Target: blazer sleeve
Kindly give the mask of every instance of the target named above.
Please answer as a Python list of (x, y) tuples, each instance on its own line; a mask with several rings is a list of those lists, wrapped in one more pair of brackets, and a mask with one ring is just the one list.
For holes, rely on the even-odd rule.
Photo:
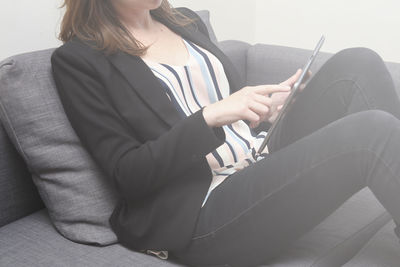
[[(90, 51), (83, 49), (76, 45), (57, 49), (52, 57), (52, 64), (53, 74), (63, 107), (70, 122), (81, 142), (99, 166), (111, 178), (116, 189), (125, 197), (131, 199), (141, 198), (170, 183), (175, 179), (189, 170), (193, 165), (205, 160), (204, 157), (223, 143), (225, 139), (224, 131), (220, 127), (211, 128), (206, 124), (201, 110), (183, 119), (156, 139), (144, 142), (139, 140), (107, 99), (104, 86), (100, 81), (104, 78), (99, 73), (93, 65), (105, 64), (100, 61), (101, 56), (90, 55)], [(186, 178), (190, 180), (190, 175)]]

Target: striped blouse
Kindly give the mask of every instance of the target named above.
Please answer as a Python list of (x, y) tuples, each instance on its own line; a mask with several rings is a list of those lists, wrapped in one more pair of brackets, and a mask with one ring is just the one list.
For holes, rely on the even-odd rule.
[[(143, 60), (149, 67), (162, 85), (168, 97), (183, 117), (189, 116), (199, 110), (203, 107), (220, 100), (229, 96), (230, 92), (229, 84), (222, 64), (213, 54), (191, 42), (184, 39), (183, 40), (188, 52), (189, 57), (185, 65), (179, 66), (159, 63), (143, 58)], [(206, 156), (209, 165), (213, 175), (213, 179), (203, 203), (204, 205), (211, 191), (224, 181), (228, 176), (264, 157), (256, 157), (256, 151), (266, 134), (262, 132), (257, 135), (253, 133), (246, 123), (240, 120), (230, 125), (222, 126), (226, 136), (225, 143)]]

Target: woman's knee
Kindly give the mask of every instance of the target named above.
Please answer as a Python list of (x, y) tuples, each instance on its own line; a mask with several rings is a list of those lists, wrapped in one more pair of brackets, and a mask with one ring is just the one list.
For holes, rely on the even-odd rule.
[[(329, 148), (336, 151), (343, 149), (347, 151), (351, 150), (356, 152), (363, 153), (368, 150), (373, 151), (377, 149), (380, 149), (382, 144), (387, 144), (388, 140), (393, 138), (397, 139), (396, 143), (400, 144), (400, 121), (396, 119), (393, 115), (387, 112), (379, 110), (367, 110), (349, 115), (328, 126), (327, 131), (327, 143), (336, 146)], [(328, 127), (332, 127), (330, 131), (329, 131)]]
[(350, 48), (342, 50), (331, 57), (326, 63), (321, 70), (325, 70), (322, 72), (329, 74), (325, 79), (335, 80), (333, 81), (344, 79), (357, 81), (358, 84), (367, 90), (376, 90), (379, 88), (386, 88), (393, 91), (394, 87), (392, 78), (382, 58), (373, 50), (366, 48), (359, 47), (357, 48)]
[(392, 114), (388, 112), (381, 110), (368, 110), (370, 111), (366, 111), (368, 115), (370, 123), (371, 123), (371, 128), (380, 127), (384, 127), (389, 128), (387, 127), (397, 126), (400, 124), (400, 120), (399, 120)]
[(360, 47), (356, 47), (354, 48), (348, 48), (340, 51), (331, 57), (328, 61), (326, 65), (333, 69), (338, 75), (343, 75), (353, 77), (353, 76), (369, 78), (376, 77), (377, 74), (381, 75), (388, 72), (385, 64), (380, 56), (374, 51), (368, 48)]
[(343, 61), (347, 64), (355, 64), (363, 66), (370, 66), (368, 67), (379, 65), (383, 63), (383, 61), (379, 54), (373, 50), (368, 48), (362, 47), (356, 47), (352, 48), (348, 48), (340, 51), (333, 56), (333, 60), (334, 59), (338, 61)]
[(364, 137), (368, 139), (369, 137), (382, 135), (387, 131), (395, 127), (400, 128), (400, 121), (394, 116), (390, 113), (380, 110), (367, 110), (348, 115), (343, 118), (332, 124), (342, 136), (346, 139), (353, 138), (356, 140)]
[(353, 119), (348, 122), (353, 121), (352, 129), (357, 132), (359, 136), (355, 135), (355, 139), (359, 138), (363, 139), (363, 137), (369, 139), (371, 138), (374, 139), (378, 136), (384, 136), (391, 133), (395, 127), (399, 133), (399, 139), (400, 137), (400, 121), (392, 114), (382, 110), (368, 110), (357, 113), (352, 114)]

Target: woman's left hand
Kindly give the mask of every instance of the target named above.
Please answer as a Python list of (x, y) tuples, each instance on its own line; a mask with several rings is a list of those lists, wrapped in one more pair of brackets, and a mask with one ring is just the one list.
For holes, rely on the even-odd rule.
[[(269, 122), (272, 123), (275, 121), (286, 100), (290, 93), (290, 91), (288, 92), (277, 92), (272, 94), (271, 96), (272, 104), (270, 114), (272, 114), (268, 119)], [(280, 84), (280, 85), (284, 85), (289, 86), (292, 88), (301, 75), (302, 70), (298, 69), (296, 73), (288, 79)], [(309, 72), (306, 78), (306, 80), (311, 76), (311, 72)], [(301, 91), (303, 89), (305, 85), (303, 83), (300, 87)]]

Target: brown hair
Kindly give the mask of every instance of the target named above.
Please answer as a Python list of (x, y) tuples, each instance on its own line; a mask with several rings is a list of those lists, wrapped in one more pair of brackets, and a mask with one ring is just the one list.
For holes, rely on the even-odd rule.
[[(109, 55), (118, 51), (122, 51), (132, 55), (139, 56), (145, 54), (147, 48), (130, 33), (124, 25), (120, 22), (114, 9), (109, 0), (64, 0), (62, 7), (66, 8), (61, 24), (61, 30), (59, 35), (59, 39), (64, 42), (71, 40), (75, 36), (98, 49), (103, 50)], [(164, 0), (159, 8), (150, 11), (155, 18), (161, 18), (175, 25), (185, 26), (192, 24), (193, 20), (173, 9), (167, 0)]]

